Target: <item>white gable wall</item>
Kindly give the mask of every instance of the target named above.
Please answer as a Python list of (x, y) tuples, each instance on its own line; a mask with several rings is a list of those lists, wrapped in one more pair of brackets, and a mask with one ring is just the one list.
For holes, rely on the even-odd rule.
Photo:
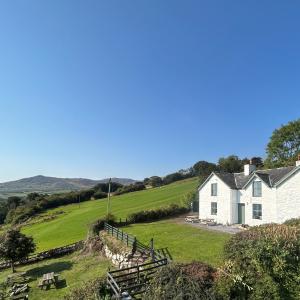
[[(238, 203), (245, 203), (245, 223), (251, 226), (260, 225), (266, 223), (276, 222), (276, 190), (271, 188), (263, 182), (259, 177), (255, 176), (253, 179), (244, 190), (239, 190), (239, 196)], [(253, 181), (262, 181), (262, 196), (260, 197), (253, 197), (252, 191), (252, 187)], [(253, 204), (262, 204), (262, 219), (253, 219)]]
[[(220, 178), (213, 174), (213, 175), (199, 191), (199, 219), (213, 219), (220, 223), (226, 224), (227, 223), (231, 223), (232, 208), (231, 203), (232, 199), (231, 190)], [(217, 215), (211, 215), (211, 202), (217, 202), (218, 210)], [(211, 196), (211, 184), (216, 182), (218, 186), (217, 191), (217, 196)]]
[(276, 222), (281, 223), (287, 220), (287, 219), (296, 218), (300, 217), (300, 168), (295, 174), (294, 174), (287, 180), (277, 187), (277, 217)]

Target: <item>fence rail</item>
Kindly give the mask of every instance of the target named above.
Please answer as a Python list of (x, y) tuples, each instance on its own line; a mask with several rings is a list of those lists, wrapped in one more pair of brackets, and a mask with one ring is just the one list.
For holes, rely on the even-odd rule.
[(117, 299), (122, 299), (122, 293), (126, 292), (133, 297), (144, 293), (148, 283), (153, 277), (159, 268), (168, 264), (171, 259), (171, 256), (167, 248), (154, 250), (153, 238), (150, 242), (150, 247), (145, 245), (136, 239), (137, 238), (124, 232), (120, 229), (112, 226), (105, 222), (104, 228), (107, 233), (129, 246), (133, 247), (133, 250), (148, 254), (152, 258), (152, 262), (112, 271), (107, 272), (107, 283)]
[[(81, 247), (84, 241), (80, 241), (75, 243), (56, 248), (51, 249), (43, 252), (36, 253), (29, 256), (25, 259), (14, 263), (14, 265), (24, 265), (34, 263), (42, 260), (56, 257), (72, 253)], [(7, 261), (3, 261), (5, 262), (0, 262), (0, 270), (2, 270), (10, 267), (11, 263)]]

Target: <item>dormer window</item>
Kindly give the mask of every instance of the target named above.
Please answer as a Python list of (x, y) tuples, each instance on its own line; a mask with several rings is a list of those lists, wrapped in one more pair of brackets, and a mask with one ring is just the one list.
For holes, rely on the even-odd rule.
[(261, 197), (262, 195), (262, 185), (261, 181), (254, 181), (253, 184), (253, 197)]
[(211, 196), (217, 196), (217, 183), (212, 183), (211, 186)]

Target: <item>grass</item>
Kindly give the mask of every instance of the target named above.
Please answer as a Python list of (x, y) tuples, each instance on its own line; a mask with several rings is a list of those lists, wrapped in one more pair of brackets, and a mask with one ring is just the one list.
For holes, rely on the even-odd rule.
[[(23, 227), (22, 232), (33, 237), (37, 245), (37, 252), (65, 245), (78, 241), (85, 238), (87, 234), (89, 225), (96, 220), (106, 215), (107, 200), (100, 200), (89, 201), (79, 204), (73, 204), (50, 210), (45, 214), (41, 216), (45, 221), (39, 223), (28, 225)], [(159, 188), (156, 188), (112, 197), (112, 212), (119, 218), (126, 218), (130, 213), (142, 210), (154, 208), (167, 205), (171, 203), (179, 203), (187, 193), (196, 189), (199, 181), (195, 178), (181, 181)], [(50, 215), (55, 215), (55, 218), (47, 220)]]
[(123, 228), (125, 232), (135, 235), (140, 241), (147, 245), (148, 245), (151, 238), (154, 238), (154, 242), (155, 248), (162, 248), (167, 247), (171, 254), (175, 262), (190, 262), (194, 260), (205, 262), (217, 267), (222, 261), (222, 256), (224, 243), (229, 239), (230, 235), (226, 233), (215, 232), (203, 229), (193, 227), (187, 224), (181, 224), (173, 220), (166, 220), (152, 223), (134, 224)]
[[(92, 279), (103, 276), (106, 272), (110, 262), (99, 256), (81, 256), (74, 252), (73, 254), (59, 258), (44, 261), (34, 264), (20, 267), (17, 267), (17, 272), (26, 272), (26, 276), (30, 278), (29, 284), (30, 288), (29, 294), (29, 299), (34, 300), (44, 300), (63, 299), (63, 296), (69, 292), (72, 288), (80, 286)], [(53, 286), (48, 290), (40, 290), (37, 285), (43, 274), (47, 273), (50, 272), (60, 273), (59, 279), (63, 281), (57, 289)], [(6, 281), (7, 275), (11, 274), (10, 269), (0, 272), (0, 281), (1, 283)]]

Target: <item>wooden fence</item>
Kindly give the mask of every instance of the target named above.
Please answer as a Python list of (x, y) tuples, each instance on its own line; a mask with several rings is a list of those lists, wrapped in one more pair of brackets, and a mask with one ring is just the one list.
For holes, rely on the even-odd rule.
[(117, 228), (105, 223), (104, 229), (109, 234), (129, 246), (133, 247), (133, 251), (138, 251), (147, 254), (151, 257), (151, 262), (131, 267), (107, 272), (107, 282), (114, 295), (117, 299), (121, 299), (124, 292), (127, 292), (130, 296), (134, 297), (142, 294), (146, 291), (146, 287), (148, 283), (153, 277), (160, 267), (167, 265), (171, 258), (171, 256), (167, 248), (155, 250), (154, 247), (153, 238), (150, 242), (150, 246), (145, 245), (136, 239), (136, 237), (130, 235)]
[[(42, 260), (47, 259), (53, 258), (69, 254), (79, 249), (80, 249), (83, 244), (83, 240), (75, 243), (71, 244), (65, 246), (52, 249), (42, 252), (31, 255), (27, 258), (23, 260), (16, 262), (15, 263), (16, 267), (18, 265), (24, 265), (34, 263)], [(11, 263), (7, 261), (0, 263), (0, 270), (8, 268), (11, 266)]]

